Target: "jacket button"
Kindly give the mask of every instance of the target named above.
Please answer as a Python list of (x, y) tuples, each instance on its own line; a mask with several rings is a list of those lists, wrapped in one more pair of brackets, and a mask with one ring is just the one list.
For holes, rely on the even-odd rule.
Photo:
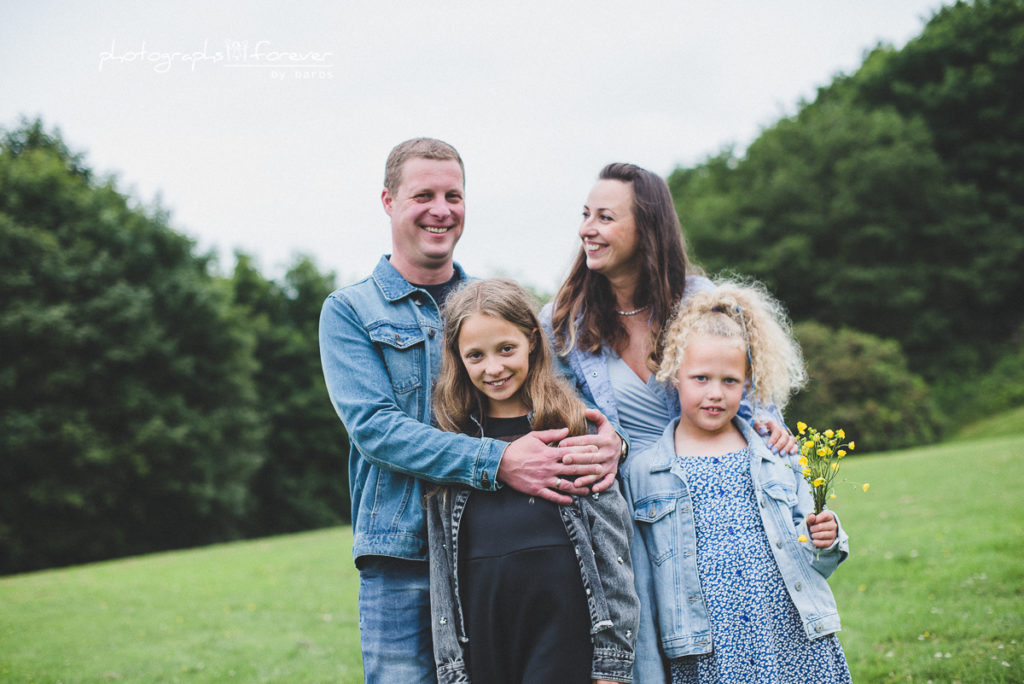
[(595, 377), (595, 379), (598, 375), (599, 374), (595, 371), (593, 372), (592, 373), (592, 377)]
[(817, 632), (821, 632), (823, 629), (822, 625), (819, 624), (815, 626), (815, 631)]
[(589, 588), (588, 587), (585, 591), (586, 595), (589, 596), (591, 595), (591, 589)]
[(620, 556), (618, 557), (617, 558), (617, 563), (619, 564), (623, 564), (624, 562), (623, 558)]
[(763, 508), (765, 508), (766, 504), (764, 497), (760, 498), (760, 506)]
[(441, 619), (440, 617), (440, 624), (442, 625), (446, 625), (448, 621), (446, 617), (442, 617)]
[(794, 585), (795, 590), (797, 591), (801, 591), (802, 589), (802, 583), (798, 582)]
[(423, 303), (419, 297), (417, 297), (413, 299), (414, 303), (418, 306), (422, 306)]
[(625, 633), (626, 638), (631, 638), (632, 636), (632, 630), (628, 630), (628, 628)]
[(780, 549), (783, 547), (783, 542), (780, 540), (776, 540), (775, 544), (777, 548), (781, 548)]
[(436, 333), (437, 332), (433, 329), (430, 329), (428, 332), (428, 337), (432, 339), (435, 337)]

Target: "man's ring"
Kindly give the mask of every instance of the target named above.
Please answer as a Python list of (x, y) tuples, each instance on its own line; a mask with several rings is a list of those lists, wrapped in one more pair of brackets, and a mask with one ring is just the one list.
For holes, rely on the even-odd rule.
[(558, 491), (559, 490), (561, 489), (562, 482), (561, 478), (556, 477), (556, 483), (555, 487)]

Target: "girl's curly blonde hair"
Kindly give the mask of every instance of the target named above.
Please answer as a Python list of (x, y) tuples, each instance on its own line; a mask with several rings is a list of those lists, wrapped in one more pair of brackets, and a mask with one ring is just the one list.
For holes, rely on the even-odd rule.
[(774, 405), (781, 411), (795, 391), (803, 387), (807, 380), (801, 349), (792, 334), (791, 327), (785, 308), (758, 281), (718, 280), (711, 289), (698, 291), (682, 301), (666, 332), (661, 364), (657, 374), (658, 381), (674, 378), (683, 362), (689, 341), (702, 334), (733, 339), (747, 352), (747, 391), (752, 396), (756, 416), (758, 404)]

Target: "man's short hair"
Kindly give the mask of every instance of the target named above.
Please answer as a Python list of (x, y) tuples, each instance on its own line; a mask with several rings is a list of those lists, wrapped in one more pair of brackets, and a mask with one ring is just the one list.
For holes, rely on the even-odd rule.
[(421, 158), (439, 161), (453, 160), (458, 162), (464, 181), (465, 177), (464, 164), (457, 150), (449, 144), (437, 139), (421, 137), (408, 140), (397, 145), (392, 149), (387, 159), (385, 172), (384, 185), (387, 190), (393, 194), (397, 191), (402, 179), (402, 170), (405, 162), (412, 158)]

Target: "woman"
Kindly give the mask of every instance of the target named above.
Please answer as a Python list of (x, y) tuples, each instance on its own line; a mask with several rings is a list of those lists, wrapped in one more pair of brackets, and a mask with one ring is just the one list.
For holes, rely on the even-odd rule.
[[(582, 244), (570, 273), (553, 300), (541, 311), (541, 321), (560, 356), (570, 368), (580, 392), (629, 435), (631, 450), (638, 450), (655, 443), (671, 420), (679, 413), (678, 395), (670, 383), (658, 383), (653, 376), (660, 362), (662, 332), (678, 303), (690, 293), (712, 285), (688, 259), (669, 189), (660, 177), (633, 164), (615, 163), (605, 166), (587, 199), (579, 232)], [(782, 417), (771, 406), (768, 415), (758, 415), (757, 427), (773, 450), (792, 451), (796, 441), (782, 425)], [(739, 415), (749, 421), (755, 416), (746, 398)]]

